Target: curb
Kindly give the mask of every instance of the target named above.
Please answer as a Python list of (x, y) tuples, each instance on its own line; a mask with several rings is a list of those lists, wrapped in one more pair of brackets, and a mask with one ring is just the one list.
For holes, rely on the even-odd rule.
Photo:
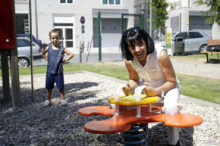
[(184, 100), (189, 101), (193, 103), (194, 103), (204, 106), (211, 106), (216, 108), (220, 108), (220, 104), (214, 103), (207, 101), (195, 98), (183, 95), (180, 95), (180, 100)]

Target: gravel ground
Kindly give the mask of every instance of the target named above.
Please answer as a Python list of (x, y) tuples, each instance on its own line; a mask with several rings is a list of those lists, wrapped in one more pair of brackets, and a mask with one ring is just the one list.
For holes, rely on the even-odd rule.
[[(63, 145), (74, 146), (72, 145), (84, 146), (121, 145), (121, 141), (122, 139), (120, 134), (113, 134), (105, 135), (88, 133), (83, 129), (83, 125), (88, 121), (105, 119), (108, 117), (100, 116), (94, 116), (88, 117), (82, 116), (77, 113), (78, 109), (89, 106), (100, 105), (109, 105), (107, 98), (113, 95), (119, 85), (126, 82), (113, 78), (88, 72), (77, 72), (73, 73), (65, 73), (65, 82), (66, 98), (68, 101), (68, 106), (61, 106), (59, 102), (59, 93), (57, 89), (54, 90), (52, 99), (53, 105), (50, 107), (42, 107), (46, 97), (46, 90), (44, 89), (45, 83), (45, 75), (34, 75), (34, 88), (35, 102), (31, 102), (31, 91), (30, 76), (24, 76), (20, 78), (21, 91), (23, 106), (23, 108), (13, 109), (11, 104), (0, 104), (0, 146), (9, 145), (30, 145), (34, 146), (55, 145)], [(204, 121), (202, 124), (194, 127), (182, 128), (180, 135), (180, 139), (183, 145), (184, 146), (216, 146), (220, 145), (220, 129), (219, 131), (220, 123), (219, 121), (220, 117), (220, 106), (211, 106), (208, 104), (200, 104), (181, 96), (180, 103), (183, 106), (182, 113), (191, 113), (203, 117)], [(161, 123), (150, 123), (147, 138), (148, 145), (153, 146), (162, 145), (166, 143), (167, 133), (167, 128)], [(2, 88), (0, 88), (0, 98), (2, 95)], [(2, 86), (1, 81), (0, 86)]]

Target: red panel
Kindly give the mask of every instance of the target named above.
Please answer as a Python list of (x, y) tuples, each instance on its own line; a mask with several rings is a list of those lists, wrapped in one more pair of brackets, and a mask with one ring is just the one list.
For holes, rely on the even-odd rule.
[(13, 0), (0, 0), (0, 16), (1, 20), (0, 25), (0, 49), (11, 49), (15, 48), (15, 44), (14, 29), (14, 21), (13, 16), (14, 12), (13, 7), (14, 7)]

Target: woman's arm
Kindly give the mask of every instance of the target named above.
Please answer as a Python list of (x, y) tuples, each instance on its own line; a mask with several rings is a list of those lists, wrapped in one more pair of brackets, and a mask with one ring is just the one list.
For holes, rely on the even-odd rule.
[(68, 55), (66, 59), (63, 60), (63, 64), (72, 58), (74, 57), (72, 56), (74, 56), (72, 52), (71, 53), (68, 49), (64, 49), (64, 54), (67, 54)]
[(166, 93), (169, 90), (175, 87), (177, 83), (175, 72), (169, 57), (166, 50), (162, 50), (159, 55), (159, 64), (161, 68), (161, 70), (163, 73), (166, 79), (166, 83), (164, 84), (160, 87), (156, 89), (156, 93), (157, 95), (162, 93), (162, 92)]
[(48, 45), (42, 52), (42, 54), (41, 54), (44, 59), (47, 60), (48, 60), (46, 53), (48, 52)]
[(127, 69), (129, 75), (129, 79), (130, 79), (127, 84), (128, 88), (129, 88), (133, 91), (139, 84), (139, 78), (138, 74), (133, 68), (130, 62), (126, 60), (125, 61), (125, 65)]

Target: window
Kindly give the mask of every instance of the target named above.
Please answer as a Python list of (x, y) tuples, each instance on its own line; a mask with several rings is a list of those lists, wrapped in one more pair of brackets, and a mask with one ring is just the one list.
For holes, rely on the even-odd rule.
[(20, 47), (25, 47), (30, 46), (30, 41), (23, 39), (17, 39), (17, 46)]
[(120, 5), (121, 4), (121, 0), (102, 0), (102, 4), (105, 5)]
[(60, 0), (60, 3), (63, 4), (73, 4), (73, 0)]
[(109, 0), (109, 4), (114, 4), (114, 0)]
[(121, 4), (120, 0), (116, 0), (116, 5), (120, 5)]
[(175, 38), (178, 37), (183, 37), (183, 39), (185, 39), (189, 38), (188, 34), (185, 32), (181, 33), (180, 33), (175, 36)]
[(66, 42), (65, 46), (68, 47), (73, 47), (73, 29), (71, 28), (66, 28), (65, 31), (65, 37), (66, 41), (65, 44)]
[(103, 0), (103, 4), (107, 4), (107, 0)]
[(202, 38), (203, 36), (198, 32), (189, 32), (190, 39), (191, 38)]

